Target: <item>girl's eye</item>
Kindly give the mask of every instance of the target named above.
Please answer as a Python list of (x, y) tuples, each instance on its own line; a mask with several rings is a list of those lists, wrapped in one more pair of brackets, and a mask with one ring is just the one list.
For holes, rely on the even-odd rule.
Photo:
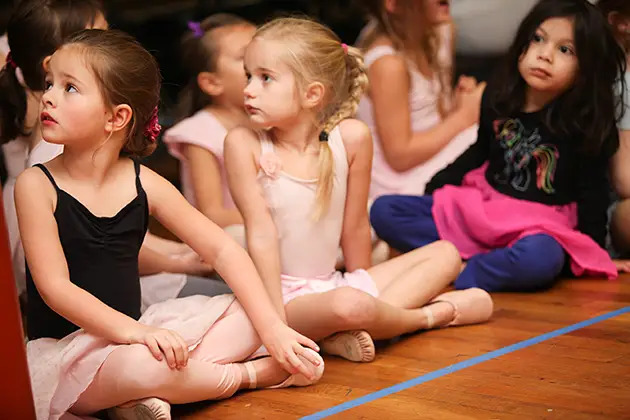
[(533, 42), (538, 43), (542, 41), (543, 39), (543, 37), (542, 36), (538, 34), (534, 34), (533, 39), (532, 37)]
[(263, 74), (262, 77), (263, 82), (265, 82), (266, 83), (271, 81), (272, 80), (270, 76), (266, 74)]
[(562, 46), (558, 49), (564, 54), (571, 54), (575, 53), (573, 51), (570, 47), (566, 46)]
[(52, 82), (48, 81), (45, 81), (45, 91), (51, 90), (49, 89), (53, 86)]
[(252, 76), (251, 75), (251, 74), (247, 72), (245, 73), (246, 77), (246, 78), (248, 82), (250, 81)]
[(67, 84), (66, 87), (66, 92), (73, 93), (77, 92), (77, 91), (76, 87), (71, 84)]

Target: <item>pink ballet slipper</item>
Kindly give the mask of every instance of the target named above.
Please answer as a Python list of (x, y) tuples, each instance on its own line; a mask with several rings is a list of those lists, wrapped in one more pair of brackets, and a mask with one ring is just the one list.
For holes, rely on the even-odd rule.
[(163, 400), (152, 397), (144, 399), (133, 401), (111, 409), (107, 410), (109, 418), (112, 420), (171, 420), (171, 408), (169, 403)]
[[(311, 380), (300, 373), (293, 374), (279, 384), (266, 387), (270, 389), (283, 388), (294, 386), (309, 386), (319, 381), (323, 375), (324, 369), (324, 361), (318, 353), (309, 348), (305, 348), (305, 350), (313, 355), (319, 362), (318, 366), (313, 365), (315, 369), (314, 374), (314, 378)], [(255, 389), (257, 386), (257, 374), (251, 362), (244, 363), (248, 376), (250, 389)], [(303, 359), (307, 364), (311, 364), (307, 360)]]
[[(491, 318), (493, 311), (493, 302), (491, 296), (484, 290), (477, 288), (469, 288), (471, 289), (451, 291), (441, 294), (432, 299), (429, 304), (422, 308), (427, 317), (428, 323), (428, 328), (475, 324), (485, 322)], [(454, 315), (452, 320), (446, 324), (436, 326), (434, 320), (434, 315), (430, 308), (432, 304), (439, 302), (446, 302), (452, 305), (454, 310)]]
[(345, 331), (334, 334), (324, 339), (319, 343), (321, 348), (325, 353), (338, 356), (351, 361), (358, 362), (370, 362), (374, 360), (375, 356), (375, 347), (372, 339), (368, 332), (361, 330), (354, 330), (352, 331)]

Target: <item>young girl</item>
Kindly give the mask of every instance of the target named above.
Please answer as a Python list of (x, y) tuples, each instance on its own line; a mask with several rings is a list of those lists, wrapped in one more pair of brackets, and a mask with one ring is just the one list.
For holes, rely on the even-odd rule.
[(216, 14), (200, 22), (189, 22), (189, 30), (182, 39), (183, 61), (188, 69), (189, 81), (181, 96), (180, 110), (183, 120), (167, 131), (163, 140), (168, 144), (170, 153), (181, 161), (181, 179), (185, 197), (204, 214), (228, 232), (238, 242), (244, 245), (244, 233), (243, 220), (232, 199), (227, 183), (224, 165), (223, 144), (228, 130), (247, 123), (247, 116), (244, 111), (242, 94), (245, 84), (242, 61), (245, 48), (250, 41), (256, 26), (241, 18), (227, 14)]
[[(317, 348), (313, 342), (287, 327), (276, 313), (246, 252), (218, 227), (187, 203), (170, 183), (131, 158), (150, 154), (160, 129), (156, 115), (160, 88), (158, 67), (152, 56), (130, 37), (118, 31), (85, 30), (73, 36), (44, 63), (46, 70), (46, 89), (41, 106), (42, 135), (47, 142), (64, 145), (64, 153), (46, 164), (25, 170), (17, 180), (15, 191), (19, 223), (28, 265), (28, 354), (38, 417), (56, 419), (68, 411), (80, 416), (135, 400), (114, 411), (115, 418), (144, 418), (148, 409), (158, 419), (170, 418), (168, 404), (230, 397), (238, 389), (273, 386), (308, 385), (322, 376), (323, 362), (316, 353), (299, 345)], [(254, 328), (232, 294), (213, 298), (197, 296), (155, 304), (140, 318), (140, 291), (138, 279), (138, 254), (151, 213), (213, 265), (233, 289), (252, 320)], [(248, 358), (262, 355), (261, 340), (274, 357), (245, 362)]]
[[(607, 246), (612, 256), (625, 258), (627, 260), (614, 260), (619, 270), (624, 271), (630, 271), (630, 243), (630, 173), (628, 163), (630, 159), (630, 91), (630, 72), (626, 71), (625, 76), (625, 111), (622, 118), (618, 123), (619, 135), (619, 148), (611, 162), (611, 177), (615, 193), (614, 202), (609, 210), (611, 214), (610, 225), (610, 233)], [(597, 4), (610, 24), (618, 41), (626, 53), (626, 65), (630, 64), (630, 2), (622, 0), (600, 0)]]
[(375, 202), (371, 211), (371, 221), (378, 235), (394, 248), (404, 252), (440, 239), (452, 241), (468, 263), (455, 282), (455, 288), (479, 287), (489, 291), (531, 291), (551, 285), (564, 266), (566, 252), (574, 275), (604, 275), (614, 279), (617, 272), (606, 252), (601, 248), (604, 244), (608, 195), (607, 169), (609, 160), (619, 146), (614, 117), (621, 110), (615, 84), (624, 67), (625, 58), (598, 10), (585, 0), (543, 0), (537, 4), (522, 22), (509, 52), (500, 78), (489, 86), (484, 94), (477, 142), (451, 165), (434, 177), (427, 189), (434, 197), (384, 196)]
[[(65, 1), (51, 0), (43, 1), (25, 0), (14, 9), (8, 24), (8, 36), (7, 47), (12, 46), (13, 50), (0, 73), (0, 139), (7, 169), (8, 177), (3, 189), (4, 211), (8, 226), (14, 273), (19, 294), (25, 289), (25, 273), (24, 256), (19, 235), (13, 195), (15, 180), (22, 171), (35, 163), (44, 162), (60, 153), (63, 148), (42, 141), (37, 121), (39, 101), (38, 91), (43, 89), (43, 72), (41, 68), (41, 62), (46, 56), (51, 54), (60, 43), (62, 38), (84, 28), (107, 27), (103, 15), (103, 6), (99, 0), (81, 0)], [(23, 63), (32, 61), (37, 63), (32, 69)]]
[[(245, 219), (248, 249), (279, 313), (286, 314), (289, 325), (317, 341), (341, 331), (350, 331), (324, 341), (322, 349), (355, 361), (370, 361), (375, 356), (372, 338), (383, 339), (426, 328), (486, 321), (492, 312), (492, 302), (488, 294), (478, 289), (438, 295), (459, 271), (460, 259), (452, 244), (440, 242), (369, 269), (371, 244), (367, 202), (372, 154), (369, 130), (363, 123), (349, 118), (354, 114), (367, 80), (360, 51), (339, 42), (336, 35), (326, 27), (307, 19), (277, 19), (259, 28), (245, 53), (245, 66), (248, 82), (245, 92), (245, 106), (251, 120), (260, 130), (237, 128), (228, 133), (225, 150), (229, 184), (237, 205)], [(342, 245), (347, 273), (335, 272), (337, 248)]]
[[(16, 217), (13, 189), (17, 177), (21, 172), (37, 163), (45, 163), (63, 152), (63, 146), (42, 141), (38, 110), (44, 87), (44, 74), (41, 63), (45, 58), (53, 53), (65, 37), (85, 28), (107, 28), (103, 7), (99, 0), (22, 0), (11, 15), (8, 30), (12, 50), (10, 62), (0, 72), (0, 85), (3, 93), (0, 97), (0, 137), (9, 175), (3, 190), (4, 210), (8, 225), (14, 272), (19, 291), (24, 299), (25, 281), (25, 267), (23, 250)], [(223, 282), (209, 280), (199, 276), (207, 274), (211, 269), (188, 247), (183, 244), (162, 240), (148, 233), (145, 239), (140, 257), (143, 309), (153, 303), (171, 298), (198, 293), (209, 295), (230, 292)]]
[(374, 154), (370, 200), (385, 194), (423, 194), (426, 184), (433, 175), (455, 159), (474, 142), (483, 85), (479, 86), (473, 78), (465, 77), (460, 78), (456, 95), (452, 95), (451, 85), (454, 50), (454, 28), (449, 11), (449, 1), (437, 0), (369, 0), (365, 4), (372, 18), (357, 42), (365, 52), (365, 61), (370, 82), (369, 90), (359, 105), (358, 116), (370, 128), (374, 141)]

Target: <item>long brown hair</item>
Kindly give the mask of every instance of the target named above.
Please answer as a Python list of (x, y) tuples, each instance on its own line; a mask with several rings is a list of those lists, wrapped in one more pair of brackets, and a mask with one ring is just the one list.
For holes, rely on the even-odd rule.
[[(366, 89), (368, 80), (360, 49), (343, 45), (335, 33), (327, 27), (311, 20), (300, 18), (282, 18), (274, 20), (260, 27), (254, 36), (266, 39), (280, 40), (287, 45), (284, 61), (292, 70), (299, 86), (303, 87), (312, 82), (317, 81), (323, 84), (326, 90), (326, 97), (317, 117), (317, 123), (324, 137), (342, 120), (354, 116), (363, 93)], [(318, 219), (328, 211), (334, 179), (334, 164), (331, 150), (328, 141), (320, 141), (319, 162), (320, 172), (317, 191), (314, 218)]]
[(365, 51), (374, 41), (377, 37), (383, 35), (390, 39), (395, 49), (400, 52), (412, 62), (419, 71), (423, 72), (427, 69), (439, 80), (438, 109), (441, 115), (445, 115), (450, 105), (449, 97), (451, 92), (450, 86), (452, 67), (439, 61), (439, 47), (444, 42), (434, 26), (427, 21), (424, 0), (397, 0), (395, 12), (391, 12), (386, 9), (384, 0), (362, 0), (362, 4), (372, 20), (372, 26), (359, 41), (358, 46)]

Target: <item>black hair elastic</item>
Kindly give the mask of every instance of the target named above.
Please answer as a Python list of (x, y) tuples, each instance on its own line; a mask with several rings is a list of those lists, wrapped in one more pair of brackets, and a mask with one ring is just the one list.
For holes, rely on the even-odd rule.
[(319, 136), (319, 140), (320, 142), (324, 142), (328, 141), (328, 133), (324, 130), (320, 132)]

